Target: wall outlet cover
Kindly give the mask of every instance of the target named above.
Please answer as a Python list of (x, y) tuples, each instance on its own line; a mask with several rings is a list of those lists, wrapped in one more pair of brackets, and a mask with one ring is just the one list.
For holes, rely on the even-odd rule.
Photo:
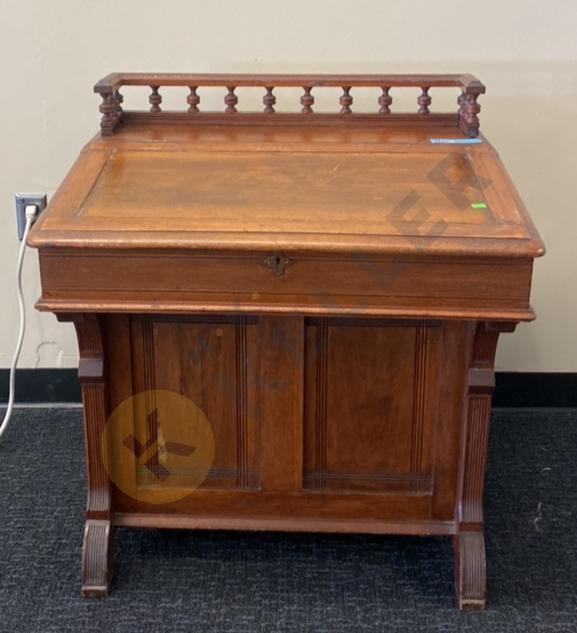
[(25, 207), (32, 204), (37, 206), (38, 210), (37, 216), (43, 211), (47, 204), (47, 194), (31, 194), (15, 193), (17, 221), (18, 239), (22, 241), (26, 223), (25, 212)]

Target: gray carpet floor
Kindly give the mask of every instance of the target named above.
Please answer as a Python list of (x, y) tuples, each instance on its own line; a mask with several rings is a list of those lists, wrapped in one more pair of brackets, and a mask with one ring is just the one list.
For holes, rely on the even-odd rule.
[(79, 570), (84, 501), (82, 429), (79, 409), (19, 409), (0, 446), (0, 631), (10, 633), (105, 631), (236, 633), (268, 631), (330, 632), (379, 631), (505, 631), (577, 631), (577, 412), (568, 410), (496, 410), (491, 429), (486, 511), (488, 574), (488, 607), (484, 613), (459, 613), (455, 607), (452, 583), (452, 554), (449, 539), (435, 538), (118, 530), (115, 547), (116, 573), (110, 598), (92, 602), (79, 597)]

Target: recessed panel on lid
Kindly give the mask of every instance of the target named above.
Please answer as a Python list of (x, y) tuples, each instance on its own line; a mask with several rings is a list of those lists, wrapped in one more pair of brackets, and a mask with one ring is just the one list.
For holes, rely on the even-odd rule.
[(108, 226), (117, 230), (141, 228), (161, 230), (350, 234), (444, 233), (447, 225), (492, 225), (494, 219), (484, 200), (481, 188), (466, 156), (455, 152), (444, 154), (431, 153), (253, 152), (130, 151), (119, 150), (110, 157), (78, 211), (78, 222), (86, 229)]

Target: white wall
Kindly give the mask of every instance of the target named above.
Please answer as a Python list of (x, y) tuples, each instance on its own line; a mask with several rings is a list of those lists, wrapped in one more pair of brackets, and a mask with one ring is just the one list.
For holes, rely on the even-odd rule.
[[(476, 2), (449, 0), (336, 0), (246, 1), (137, 0), (0, 0), (1, 117), (2, 147), (0, 158), (0, 275), (2, 305), (0, 329), (0, 367), (8, 367), (17, 330), (17, 310), (13, 279), (17, 249), (13, 195), (16, 190), (53, 193), (82, 146), (98, 129), (98, 100), (90, 88), (97, 79), (111, 71), (300, 72), (473, 72), (488, 86), (482, 99), (481, 127), (501, 154), (548, 247), (548, 255), (537, 261), (532, 299), (539, 321), (519, 327), (515, 334), (503, 336), (498, 357), (499, 369), (531, 371), (577, 371), (576, 331), (577, 313), (577, 197), (573, 190), (577, 167), (577, 3), (573, 0), (487, 0)], [(36, 252), (30, 251), (25, 272), (26, 294), (31, 317), (20, 366), (73, 366), (76, 361), (76, 345), (71, 326), (31, 310), (39, 290)]]

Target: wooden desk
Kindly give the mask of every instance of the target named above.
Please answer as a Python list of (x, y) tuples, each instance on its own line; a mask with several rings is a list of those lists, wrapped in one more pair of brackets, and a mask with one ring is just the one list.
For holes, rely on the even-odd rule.
[[(499, 333), (534, 318), (529, 302), (533, 259), (543, 254), (543, 246), (493, 147), (479, 134), (479, 97), (485, 87), (472, 76), (321, 76), (111, 75), (94, 86), (102, 98), (101, 134), (88, 143), (29, 237), (39, 252), (43, 293), (37, 307), (74, 322), (78, 336), (85, 423), (88, 495), (83, 554), (83, 596), (106, 595), (110, 582), (114, 526), (451, 535), (454, 543), (456, 589), (460, 608), (482, 608), (485, 602), (485, 560), (482, 499), (495, 350)], [(120, 91), (135, 85), (151, 86), (150, 112), (126, 111)], [(342, 89), (339, 114), (314, 112), (314, 95), (335, 86)], [(275, 112), (275, 95), (290, 86), (302, 89), (301, 112)], [(189, 111), (162, 112), (161, 86), (181, 86)], [(264, 92), (263, 113), (238, 112), (237, 87)], [(460, 90), (455, 113), (433, 113), (430, 90)], [(395, 113), (391, 102), (394, 92), (417, 87), (418, 113)], [(225, 112), (202, 112), (202, 87), (222, 86)], [(356, 88), (374, 88), (374, 112), (357, 114), (352, 102)]]

